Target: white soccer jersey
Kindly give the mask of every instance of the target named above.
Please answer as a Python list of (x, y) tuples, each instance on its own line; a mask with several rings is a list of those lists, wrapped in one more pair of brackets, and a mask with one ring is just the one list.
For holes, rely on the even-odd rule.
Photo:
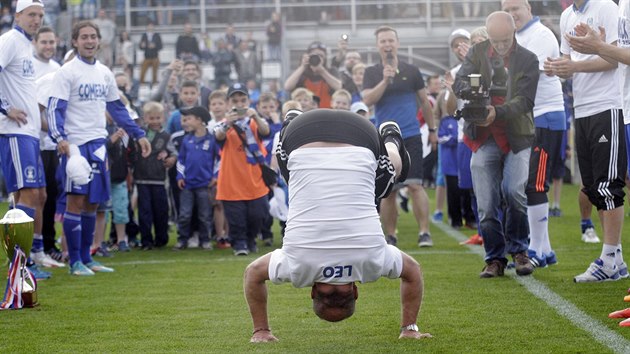
[[(576, 119), (587, 117), (608, 110), (621, 108), (621, 100), (619, 88), (617, 70), (609, 70), (604, 72), (586, 73), (574, 73), (573, 78), (574, 108)], [(586, 2), (581, 9), (576, 9), (574, 5), (569, 7), (563, 11), (560, 21), (560, 30), (562, 35), (561, 48), (561, 53), (570, 56), (573, 61), (581, 61), (598, 58), (598, 56), (579, 53), (572, 50), (564, 37), (564, 34), (574, 34), (574, 27), (583, 22), (598, 30), (599, 26), (605, 27), (607, 44), (618, 41), (618, 32), (617, 27), (619, 14), (617, 5), (611, 0), (591, 0)]]
[[(540, 71), (544, 71), (544, 62), (548, 57), (553, 58), (559, 57), (559, 49), (556, 38), (549, 28), (542, 24), (537, 17), (530, 25), (518, 31), (515, 36), (518, 43), (519, 44), (535, 54), (538, 58)], [(564, 106), (562, 88), (560, 80), (557, 76), (549, 76), (541, 74), (539, 78), (533, 111), (534, 117), (538, 117), (546, 113), (559, 111), (564, 112)]]
[[(80, 57), (76, 57), (59, 69), (55, 75), (54, 84), (51, 90), (48, 108), (48, 119), (50, 135), (57, 140), (63, 133), (67, 134), (67, 142), (78, 145), (82, 145), (90, 141), (107, 137), (105, 111), (106, 113), (106, 103), (118, 100), (119, 96), (113, 73), (98, 61), (92, 64), (85, 62)], [(63, 118), (55, 116), (55, 109), (65, 101), (67, 104), (67, 109)]]
[[(42, 106), (47, 107), (50, 95), (50, 92), (54, 79), (55, 72), (49, 72), (36, 80), (37, 90), (37, 103)], [(49, 136), (47, 132), (40, 131), (40, 150), (56, 150), (56, 145)]]
[[(630, 48), (630, 0), (619, 0), (619, 6), (618, 45), (623, 48)], [(621, 78), (623, 101), (624, 124), (630, 124), (630, 65), (619, 63), (619, 70)]]
[(10, 107), (24, 111), (27, 117), (28, 123), (19, 125), (4, 114), (0, 112), (0, 134), (15, 134), (28, 135), (38, 139), (41, 127), (41, 123), (39, 111), (35, 96), (36, 94), (35, 73), (33, 61), (31, 41), (21, 29), (15, 28), (0, 37), (0, 108), (7, 113)]
[(43, 61), (39, 59), (34, 56), (33, 61), (35, 69), (35, 73), (36, 79), (38, 79), (47, 74), (52, 72), (56, 72), (60, 67), (60, 66), (56, 61), (52, 60), (52, 59), (46, 62)]
[(289, 155), (288, 168), (290, 172), (289, 211), (282, 248), (273, 252), (270, 260), (269, 277), (275, 283), (290, 282), (296, 287), (307, 287), (316, 282), (336, 284), (343, 284), (356, 281), (363, 282), (375, 281), (380, 277), (398, 278), (402, 270), (402, 255), (397, 248), (386, 244), (375, 205), (374, 185), (376, 165), (375, 154), (366, 148), (353, 146), (330, 148), (303, 148), (295, 150)]

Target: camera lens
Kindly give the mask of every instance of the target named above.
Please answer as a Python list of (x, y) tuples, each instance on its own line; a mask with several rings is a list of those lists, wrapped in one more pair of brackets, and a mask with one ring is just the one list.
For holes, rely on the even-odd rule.
[(321, 61), (321, 59), (318, 55), (314, 54), (311, 54), (309, 57), (309, 65), (312, 66), (316, 66), (320, 65)]

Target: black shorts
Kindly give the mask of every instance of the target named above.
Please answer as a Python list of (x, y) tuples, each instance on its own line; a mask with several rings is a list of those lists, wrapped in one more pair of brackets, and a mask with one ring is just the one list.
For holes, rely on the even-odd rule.
[(406, 179), (402, 184), (404, 185), (415, 184), (422, 184), (423, 178), (423, 146), (422, 142), (421, 135), (415, 135), (417, 136), (412, 136), (405, 139), (404, 140), (405, 147), (409, 154), (410, 158), (410, 165), (409, 172)]
[(534, 141), (531, 150), (528, 182), (526, 187), (527, 205), (538, 205), (548, 202), (547, 193), (549, 189), (549, 182), (551, 177), (552, 167), (558, 164), (557, 160), (561, 160), (560, 151), (562, 144), (562, 138), (564, 131), (555, 131), (544, 128), (536, 128)]
[(596, 206), (598, 210), (611, 210), (624, 205), (624, 189), (625, 183), (625, 176), (627, 168), (627, 162), (622, 110), (612, 109), (587, 117), (575, 120), (575, 133), (577, 157), (581, 175), (584, 193), (588, 196), (592, 204)]
[[(352, 112), (326, 109), (317, 109), (300, 115), (289, 122), (285, 122), (280, 134), (280, 142), (276, 152), (279, 167), (282, 175), (290, 187), (289, 172), (287, 165), (289, 156), (291, 152), (308, 143), (317, 142), (342, 143), (366, 148), (373, 152), (377, 165), (375, 185), (375, 194), (378, 199), (387, 196), (393, 187), (395, 179), (395, 170), (389, 159), (384, 143), (373, 124), (368, 120)], [(333, 155), (330, 162), (334, 162)]]

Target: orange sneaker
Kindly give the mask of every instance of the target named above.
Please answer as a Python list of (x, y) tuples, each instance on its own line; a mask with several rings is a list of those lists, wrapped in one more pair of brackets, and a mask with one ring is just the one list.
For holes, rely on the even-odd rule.
[(626, 302), (630, 302), (630, 295), (628, 295), (624, 297), (624, 301)]
[(474, 234), (476, 235), (472, 235), (468, 240), (460, 242), (461, 245), (482, 245), (483, 243), (483, 238), (478, 234)]
[(630, 308), (626, 308), (626, 309), (613, 312), (608, 315), (609, 318), (630, 318)]
[(630, 327), (630, 318), (624, 320), (619, 323), (619, 326), (624, 327)]

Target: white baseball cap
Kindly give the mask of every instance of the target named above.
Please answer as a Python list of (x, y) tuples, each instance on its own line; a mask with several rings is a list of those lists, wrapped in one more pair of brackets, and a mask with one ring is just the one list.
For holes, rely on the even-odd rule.
[(39, 0), (18, 0), (16, 4), (16, 13), (19, 13), (31, 6), (38, 6), (43, 8), (44, 4)]
[(369, 113), (369, 109), (366, 104), (361, 101), (359, 101), (352, 104), (350, 109), (353, 113), (357, 113), (362, 110)]
[(468, 40), (470, 40), (470, 33), (466, 30), (461, 28), (453, 31), (450, 35), (448, 39), (449, 46), (452, 45), (453, 40), (457, 38), (464, 38)]

